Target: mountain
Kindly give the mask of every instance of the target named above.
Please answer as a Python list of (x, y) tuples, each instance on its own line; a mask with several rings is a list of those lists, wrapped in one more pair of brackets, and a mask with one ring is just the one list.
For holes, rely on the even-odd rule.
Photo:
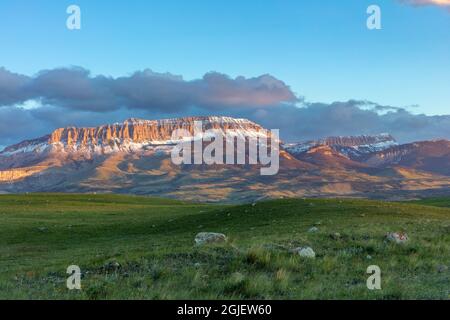
[(398, 144), (390, 134), (350, 137), (331, 137), (314, 141), (281, 145), (279, 173), (273, 176), (262, 176), (260, 172), (261, 165), (203, 165), (173, 164), (170, 153), (174, 146), (181, 139), (173, 139), (172, 134), (175, 130), (185, 129), (195, 140), (201, 137), (195, 130), (195, 121), (202, 121), (204, 130), (212, 129), (222, 132), (233, 130), (235, 136), (269, 138), (270, 134), (261, 126), (249, 120), (224, 117), (190, 117), (176, 119), (154, 120), (130, 119), (123, 122), (91, 128), (68, 127), (58, 129), (48, 135), (32, 140), (28, 140), (6, 148), (0, 154), (0, 193), (11, 192), (110, 192), (160, 196), (197, 201), (217, 201), (240, 202), (263, 198), (298, 197), (331, 197), (342, 196), (398, 199), (417, 197), (423, 195), (437, 195), (450, 193), (450, 176), (449, 167), (450, 141), (427, 141), (410, 144)]
[(147, 146), (170, 145), (178, 142), (172, 140), (172, 132), (178, 129), (184, 129), (194, 136), (194, 127), (195, 121), (201, 121), (203, 125), (203, 130), (215, 129), (224, 132), (228, 130), (235, 130), (243, 135), (255, 136), (264, 135), (265, 129), (258, 125), (246, 119), (236, 119), (228, 117), (188, 117), (190, 118), (155, 120), (129, 119), (123, 122), (92, 128), (79, 128), (73, 127), (57, 129), (49, 135), (34, 140), (30, 140), (5, 148), (0, 155), (9, 156), (20, 154), (54, 152), (76, 152), (102, 154), (107, 154), (121, 151), (132, 152), (143, 149)]
[(398, 145), (395, 139), (388, 133), (370, 136), (369, 135), (355, 136), (328, 137), (323, 139), (297, 143), (286, 144), (285, 149), (289, 152), (295, 155), (300, 155), (306, 153), (311, 153), (318, 148), (326, 149), (341, 155), (349, 159), (357, 160), (360, 159), (366, 155), (385, 150), (391, 147)]
[(410, 143), (389, 148), (369, 155), (365, 161), (369, 165), (377, 167), (396, 166), (400, 166), (445, 175), (450, 175), (450, 141), (446, 140), (438, 140), (434, 141), (430, 141)]

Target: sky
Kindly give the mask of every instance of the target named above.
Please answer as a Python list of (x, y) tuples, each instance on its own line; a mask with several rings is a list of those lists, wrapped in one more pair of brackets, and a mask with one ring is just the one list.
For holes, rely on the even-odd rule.
[[(1, 0), (0, 5), (0, 147), (52, 131), (55, 127), (69, 125), (94, 125), (108, 121), (119, 121), (132, 116), (152, 117), (200, 114), (219, 114), (248, 117), (267, 126), (287, 127), (285, 137), (299, 140), (322, 135), (372, 133), (382, 130), (395, 131), (401, 140), (449, 138), (450, 90), (450, 1), (444, 0), (319, 0), (267, 0), (255, 1), (233, 0), (138, 0), (131, 1), (81, 0)], [(382, 30), (369, 30), (366, 25), (367, 9), (373, 3), (381, 8)], [(66, 28), (67, 8), (71, 3), (81, 7), (81, 30), (70, 30)], [(330, 120), (322, 126), (298, 128), (298, 123), (320, 118)]]

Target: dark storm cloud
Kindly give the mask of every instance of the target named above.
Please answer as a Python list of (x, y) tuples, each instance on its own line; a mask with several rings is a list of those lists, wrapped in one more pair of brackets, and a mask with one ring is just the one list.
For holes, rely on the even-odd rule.
[(246, 79), (242, 77), (233, 79), (223, 74), (213, 72), (205, 75), (202, 79), (186, 81), (179, 76), (156, 73), (149, 70), (134, 73), (130, 76), (117, 78), (102, 76), (91, 76), (90, 71), (80, 68), (62, 68), (42, 71), (33, 77), (14, 74), (4, 69), (0, 69), (0, 105), (5, 106), (22, 103), (30, 99), (38, 100), (44, 105), (55, 105), (69, 109), (100, 112), (108, 112), (122, 108), (135, 109), (145, 109), (150, 111), (167, 112), (176, 112), (189, 107), (216, 108), (257, 107), (264, 107), (285, 102), (293, 103), (298, 100), (295, 95), (285, 83), (269, 75)]
[(20, 108), (10, 107), (0, 108), (0, 145), (6, 146), (28, 138), (32, 138), (41, 136), (47, 133), (46, 125), (40, 121), (37, 121), (29, 111)]
[(0, 67), (0, 105), (8, 105), (22, 102), (28, 100), (30, 96), (27, 96), (26, 91), (24, 87), (29, 80), (29, 78), (25, 76), (13, 73), (5, 69)]

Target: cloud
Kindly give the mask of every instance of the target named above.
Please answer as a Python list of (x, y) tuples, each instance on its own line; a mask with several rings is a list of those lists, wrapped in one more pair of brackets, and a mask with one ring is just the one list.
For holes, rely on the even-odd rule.
[(399, 0), (400, 2), (411, 5), (418, 6), (425, 6), (430, 5), (437, 6), (441, 6), (445, 7), (446, 6), (450, 6), (450, 0)]
[(25, 76), (13, 73), (5, 69), (0, 67), (0, 105), (8, 105), (13, 104), (24, 101), (29, 99), (29, 96), (26, 95), (24, 88), (25, 84), (28, 82), (29, 78)]
[(403, 108), (382, 106), (366, 101), (351, 100), (346, 102), (335, 102), (331, 104), (317, 103), (306, 103), (304, 107), (286, 106), (279, 110), (269, 109), (265, 110), (264, 114), (259, 115), (255, 113), (247, 116), (271, 128), (280, 128), (282, 137), (289, 141), (307, 140), (330, 136), (340, 136), (369, 134), (390, 133), (401, 142), (406, 142), (444, 138), (450, 140), (450, 116), (429, 116), (421, 114), (413, 114)]
[(141, 109), (164, 112), (175, 112), (191, 107), (197, 107), (215, 109), (219, 108), (254, 107), (265, 107), (282, 103), (294, 103), (298, 100), (295, 95), (286, 84), (270, 75), (265, 75), (254, 78), (237, 77), (233, 79), (224, 74), (213, 72), (207, 74), (201, 79), (186, 81), (180, 76), (169, 74), (156, 73), (149, 70), (140, 71), (126, 77), (114, 78), (101, 75), (93, 77), (87, 69), (75, 67), (40, 71), (36, 76), (32, 77), (11, 73), (5, 69), (0, 69), (0, 106), (7, 106), (23, 103), (29, 99), (38, 100), (44, 105), (55, 105), (69, 109), (100, 112), (108, 112), (122, 108), (135, 109)]
[[(287, 141), (301, 141), (329, 136), (346, 135), (376, 134), (386, 132), (393, 134), (400, 142), (407, 142), (443, 138), (450, 139), (450, 115), (438, 116), (429, 116), (421, 114), (414, 114), (401, 107), (382, 105), (373, 102), (352, 100), (343, 102), (325, 103), (301, 102), (285, 83), (269, 75), (252, 78), (238, 77), (234, 79), (219, 73), (209, 73), (200, 79), (187, 81), (180, 76), (155, 73), (148, 70), (138, 72), (126, 77), (113, 78), (104, 76), (91, 76), (87, 70), (80, 68), (45, 70), (32, 77), (15, 74), (4, 69), (0, 69), (0, 139), (0, 145), (8, 145), (47, 134), (60, 127), (73, 126), (95, 126), (107, 123), (120, 122), (131, 117), (151, 119), (203, 115), (218, 115), (248, 118), (270, 129), (280, 129), (281, 137)], [(36, 100), (33, 104), (23, 104), (31, 99)]]

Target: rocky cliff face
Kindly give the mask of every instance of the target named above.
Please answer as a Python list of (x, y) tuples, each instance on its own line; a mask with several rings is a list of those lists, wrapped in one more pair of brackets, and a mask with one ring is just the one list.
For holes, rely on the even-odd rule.
[(173, 144), (172, 137), (172, 133), (178, 129), (183, 129), (189, 132), (190, 136), (194, 134), (195, 121), (200, 121), (203, 126), (203, 130), (215, 129), (224, 132), (227, 130), (234, 130), (244, 135), (257, 136), (266, 134), (265, 129), (258, 125), (246, 119), (238, 119), (227, 117), (189, 117), (176, 119), (154, 120), (129, 119), (123, 122), (109, 125), (105, 125), (93, 128), (79, 128), (73, 127), (57, 129), (49, 135), (35, 140), (25, 141), (7, 148), (0, 154), (0, 156), (9, 156), (20, 153), (36, 153), (48, 151), (77, 151), (107, 153), (118, 151), (135, 151), (147, 145), (158, 145)]
[(163, 142), (171, 140), (172, 132), (178, 129), (186, 129), (190, 134), (194, 134), (194, 125), (195, 121), (202, 121), (204, 130), (212, 129), (227, 130), (262, 131), (262, 127), (246, 119), (238, 119), (223, 117), (190, 117), (189, 118), (158, 120), (151, 120), (129, 119), (123, 123), (119, 123), (92, 128), (64, 128), (56, 130), (50, 135), (49, 144), (60, 143), (71, 145), (106, 144), (111, 141), (131, 141), (135, 143), (152, 142)]
[(385, 143), (390, 144), (396, 141), (390, 134), (384, 134), (372, 135), (350, 136), (329, 137), (324, 139), (318, 140), (317, 144), (322, 144), (330, 146), (335, 146), (335, 145), (347, 147), (351, 147), (360, 146), (380, 144)]

